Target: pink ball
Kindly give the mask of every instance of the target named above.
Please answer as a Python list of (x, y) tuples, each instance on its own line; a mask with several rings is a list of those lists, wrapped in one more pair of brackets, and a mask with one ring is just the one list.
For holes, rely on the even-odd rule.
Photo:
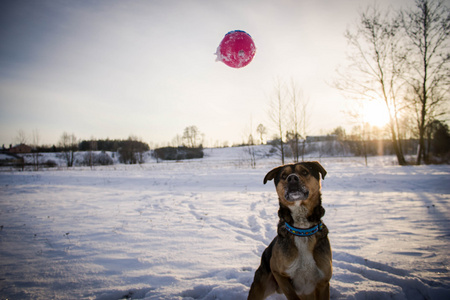
[(256, 49), (255, 45), (250, 35), (244, 31), (239, 30), (235, 30), (227, 33), (221, 42), (218, 48), (216, 53), (217, 57), (217, 61), (221, 61), (227, 65), (234, 68), (240, 68), (244, 67), (250, 63), (255, 55)]

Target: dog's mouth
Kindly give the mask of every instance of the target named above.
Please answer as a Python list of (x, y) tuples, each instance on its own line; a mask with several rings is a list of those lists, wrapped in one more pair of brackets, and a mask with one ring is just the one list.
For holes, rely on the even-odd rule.
[(292, 202), (297, 201), (305, 200), (308, 198), (309, 194), (309, 190), (304, 186), (299, 186), (296, 189), (286, 188), (285, 195), (285, 199)]
[(305, 200), (307, 199), (309, 195), (309, 191), (300, 178), (297, 174), (294, 173), (287, 176), (286, 180), (285, 193), (285, 197), (286, 201), (292, 202)]

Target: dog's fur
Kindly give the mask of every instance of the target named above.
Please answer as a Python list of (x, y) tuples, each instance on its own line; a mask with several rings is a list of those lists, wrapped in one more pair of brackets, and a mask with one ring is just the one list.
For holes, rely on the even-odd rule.
[(282, 293), (289, 299), (329, 299), (329, 284), (332, 274), (332, 254), (330, 244), (327, 236), (328, 232), (327, 226), (323, 225), (323, 229), (308, 237), (299, 237), (288, 232), (285, 225), (285, 221), (293, 227), (307, 229), (319, 224), (325, 212), (321, 202), (321, 193), (320, 174), (323, 180), (327, 172), (318, 162), (302, 162), (278, 167), (268, 172), (264, 179), (264, 184), (269, 180), (274, 180), (280, 206), (278, 213), (279, 219), (277, 235), (263, 253), (261, 259), (261, 263), (255, 274), (248, 298), (249, 300), (264, 299), (275, 292)]

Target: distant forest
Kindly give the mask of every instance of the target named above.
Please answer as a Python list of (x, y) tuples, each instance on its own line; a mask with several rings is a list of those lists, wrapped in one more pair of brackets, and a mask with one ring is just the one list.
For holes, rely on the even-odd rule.
[[(141, 151), (146, 151), (150, 150), (149, 144), (136, 140), (132, 139), (120, 140), (116, 139), (116, 140), (105, 139), (105, 140), (99, 139), (101, 140), (83, 140), (78, 144), (77, 151), (104, 151), (117, 152), (119, 149), (130, 146), (130, 144)], [(43, 145), (37, 147), (37, 151), (42, 153), (51, 152), (61, 152), (64, 150), (64, 146), (60, 145), (47, 146)]]

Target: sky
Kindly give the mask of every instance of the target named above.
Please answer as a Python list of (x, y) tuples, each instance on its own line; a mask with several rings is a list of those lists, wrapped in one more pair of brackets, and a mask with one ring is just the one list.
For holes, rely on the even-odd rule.
[[(74, 133), (78, 139), (125, 139), (132, 135), (153, 146), (165, 146), (189, 126), (196, 126), (204, 136), (204, 146), (211, 146), (244, 142), (260, 123), (269, 129), (269, 138), (275, 131), (269, 112), (276, 82), (295, 82), (308, 100), (308, 135), (327, 134), (339, 126), (350, 126), (344, 111), (350, 102), (332, 85), (337, 76), (337, 70), (346, 65), (347, 43), (343, 33), (357, 21), (359, 12), (375, 2), (380, 8), (413, 6), (413, 0), (315, 0), (196, 1), (192, 0), (136, 1), (2, 0), (0, 4), (0, 145), (15, 144), (19, 131), (25, 132), (31, 143), (33, 130), (39, 133), (39, 144), (55, 145), (63, 132)], [(226, 33), (233, 30), (243, 30), (251, 35), (257, 48), (253, 61), (247, 67), (235, 69), (215, 61), (214, 53)]]

